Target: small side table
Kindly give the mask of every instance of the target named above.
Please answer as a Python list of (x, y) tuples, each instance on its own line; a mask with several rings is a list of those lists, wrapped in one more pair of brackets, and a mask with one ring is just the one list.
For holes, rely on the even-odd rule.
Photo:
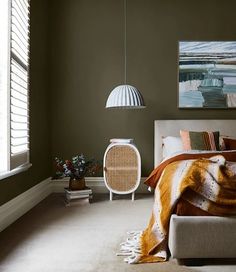
[(107, 148), (104, 155), (104, 178), (106, 186), (110, 192), (110, 200), (112, 201), (113, 196), (112, 195), (113, 193), (118, 194), (132, 194), (132, 202), (134, 199), (135, 191), (138, 187), (140, 183), (141, 175), (141, 159), (140, 154), (137, 148), (134, 144), (133, 139), (111, 139), (110, 144)]

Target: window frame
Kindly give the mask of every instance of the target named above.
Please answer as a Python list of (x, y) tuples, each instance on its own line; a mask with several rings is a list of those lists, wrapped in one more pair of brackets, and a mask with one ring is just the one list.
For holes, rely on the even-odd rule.
[[(4, 179), (22, 172), (28, 170), (32, 165), (30, 162), (30, 119), (29, 115), (30, 109), (30, 105), (29, 101), (30, 95), (29, 96), (30, 86), (29, 72), (30, 68), (30, 56), (28, 52), (28, 57), (26, 70), (27, 76), (27, 95), (26, 93), (27, 101), (27, 112), (28, 116), (27, 120), (28, 124), (27, 130), (28, 134), (28, 150), (24, 150), (18, 157), (24, 156), (26, 157), (25, 161), (18, 166), (12, 167), (14, 163), (13, 158), (11, 151), (12, 144), (11, 141), (12, 136), (11, 132), (12, 126), (11, 127), (12, 117), (11, 107), (12, 87), (11, 85), (12, 81), (11, 75), (12, 73), (12, 60), (16, 60), (13, 56), (12, 49), (12, 20), (13, 0), (5, 0), (7, 1), (6, 5), (8, 6), (7, 27), (7, 45), (7, 61), (5, 62), (7, 69), (6, 75), (7, 79), (7, 82), (5, 86), (6, 90), (6, 102), (7, 106), (6, 113), (7, 122), (6, 141), (6, 150), (7, 150), (5, 158), (7, 162), (6, 163), (6, 170), (0, 171), (0, 180)], [(28, 41), (27, 48), (30, 53), (30, 0), (25, 0), (28, 4), (29, 11), (27, 19), (28, 19)]]

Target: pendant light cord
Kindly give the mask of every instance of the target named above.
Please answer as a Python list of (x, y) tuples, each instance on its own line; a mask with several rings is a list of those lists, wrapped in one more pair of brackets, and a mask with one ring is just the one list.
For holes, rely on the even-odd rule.
[(127, 76), (127, 47), (126, 49), (127, 45), (127, 2), (128, 1), (124, 0), (124, 83), (126, 86)]

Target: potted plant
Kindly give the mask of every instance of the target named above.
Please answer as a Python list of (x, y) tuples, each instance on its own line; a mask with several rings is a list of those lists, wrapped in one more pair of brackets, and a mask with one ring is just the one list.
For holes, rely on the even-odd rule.
[(60, 158), (56, 157), (55, 159), (56, 165), (56, 173), (55, 178), (70, 177), (69, 184), (69, 189), (72, 190), (81, 190), (85, 188), (86, 187), (85, 182), (85, 176), (92, 176), (96, 174), (100, 169), (101, 168), (101, 164), (97, 161), (93, 159), (87, 160), (86, 159), (83, 154), (82, 154), (74, 156), (71, 160), (64, 160)]

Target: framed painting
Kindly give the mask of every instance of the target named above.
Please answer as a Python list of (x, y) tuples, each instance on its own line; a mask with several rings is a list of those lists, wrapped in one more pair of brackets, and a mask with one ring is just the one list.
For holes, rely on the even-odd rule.
[(178, 94), (178, 108), (217, 108), (221, 109), (236, 108), (236, 42), (230, 41), (212, 41), (208, 42), (180, 41), (179, 44), (179, 55)]

